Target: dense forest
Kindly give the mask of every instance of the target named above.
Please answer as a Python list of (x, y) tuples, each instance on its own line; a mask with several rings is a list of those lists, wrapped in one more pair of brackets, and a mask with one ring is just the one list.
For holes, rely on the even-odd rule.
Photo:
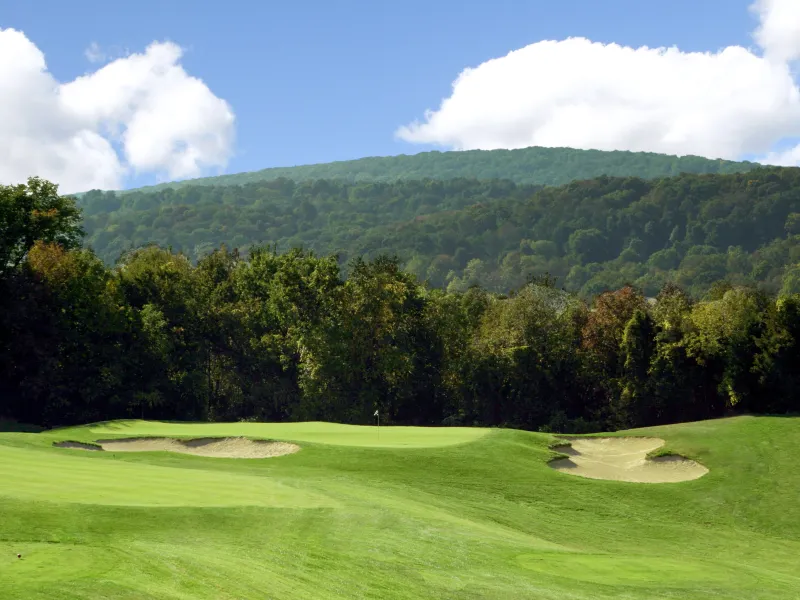
[(194, 262), (224, 244), (246, 256), (250, 248), (268, 244), (283, 252), (299, 246), (322, 255), (337, 254), (345, 266), (351, 258), (397, 254), (404, 269), (435, 287), (461, 292), (476, 284), (499, 294), (519, 287), (531, 276), (553, 273), (565, 288), (586, 298), (630, 284), (652, 297), (669, 281), (677, 282), (693, 297), (701, 297), (715, 281), (726, 279), (738, 285), (760, 285), (769, 291), (800, 292), (800, 169), (776, 167), (729, 175), (685, 175), (651, 180), (602, 176), (557, 187), (524, 185), (505, 180), (414, 180), (385, 183), (318, 180), (297, 183), (287, 179), (233, 186), (168, 188), (148, 193), (89, 192), (80, 199), (89, 246), (109, 265), (126, 251), (152, 243), (183, 252)]
[[(785, 290), (779, 295), (741, 284), (715, 282), (702, 299), (694, 299), (675, 283), (666, 283), (652, 302), (631, 285), (599, 294), (589, 302), (562, 290), (551, 276), (534, 277), (507, 295), (476, 288), (444, 290), (424, 285), (390, 256), (351, 257), (345, 277), (336, 258), (298, 249), (281, 252), (269, 247), (251, 247), (246, 257), (223, 246), (194, 261), (177, 252), (151, 245), (125, 253), (112, 269), (81, 244), (81, 215), (72, 198), (59, 196), (55, 185), (33, 178), (27, 184), (0, 188), (0, 417), (49, 426), (124, 417), (212, 420), (317, 420), (368, 423), (377, 409), (388, 424), (511, 426), (546, 431), (583, 432), (714, 417), (734, 412), (781, 413), (800, 410), (800, 296)], [(775, 232), (796, 226), (790, 181), (797, 172), (774, 169), (747, 185), (734, 178), (683, 178), (650, 184), (637, 180), (603, 179), (545, 192), (532, 206), (548, 207), (572, 201), (551, 216), (556, 222), (568, 212), (585, 221), (580, 231), (591, 231), (593, 210), (610, 220), (604, 231), (623, 229), (636, 220), (655, 223), (640, 243), (663, 236), (685, 239), (658, 225), (663, 214), (676, 221), (698, 214), (717, 226), (695, 230), (687, 220), (689, 241), (702, 242), (713, 233), (721, 243), (740, 230), (743, 257)], [(596, 235), (563, 231), (551, 234), (580, 253), (614, 252), (612, 239), (600, 245)]]
[(434, 179), (439, 180), (470, 178), (485, 180), (492, 179), (505, 179), (521, 184), (557, 186), (577, 180), (595, 178), (603, 175), (625, 177), (633, 176), (648, 179), (679, 175), (684, 173), (703, 174), (729, 174), (749, 171), (760, 166), (756, 163), (709, 159), (697, 156), (676, 156), (643, 152), (586, 150), (567, 148), (530, 147), (522, 149), (507, 150), (433, 151), (407, 155), (362, 158), (354, 160), (290, 167), (270, 168), (257, 171), (165, 183), (138, 189), (137, 193), (204, 185), (216, 186), (239, 185), (281, 179), (288, 179), (299, 182), (323, 179), (333, 179), (351, 182), (394, 182), (400, 180)]

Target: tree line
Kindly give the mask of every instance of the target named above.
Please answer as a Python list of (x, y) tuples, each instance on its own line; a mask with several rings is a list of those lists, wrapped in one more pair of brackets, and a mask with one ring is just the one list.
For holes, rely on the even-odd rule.
[(476, 286), (454, 291), (427, 286), (390, 256), (351, 259), (345, 276), (337, 257), (294, 248), (284, 252), (268, 246), (252, 247), (246, 256), (223, 245), (194, 262), (182, 253), (152, 245), (129, 251), (111, 268), (81, 244), (81, 211), (51, 183), (32, 178), (27, 184), (0, 188), (0, 417), (49, 426), (117, 418), (212, 420), (321, 420), (369, 424), (376, 409), (386, 424), (506, 426), (545, 431), (584, 432), (710, 418), (735, 412), (785, 413), (799, 410), (800, 296), (790, 293), (773, 294), (754, 287), (716, 281), (702, 300), (694, 298), (675, 283), (666, 283), (654, 300), (628, 284), (588, 300), (560, 288), (552, 276), (535, 276), (505, 295)]

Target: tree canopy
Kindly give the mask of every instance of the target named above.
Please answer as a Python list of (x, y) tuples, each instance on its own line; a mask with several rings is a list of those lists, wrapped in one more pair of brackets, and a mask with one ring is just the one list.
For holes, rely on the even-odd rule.
[(75, 247), (81, 243), (80, 212), (72, 198), (60, 196), (56, 185), (38, 178), (30, 178), (26, 184), (8, 186), (0, 185), (0, 274), (18, 267), (36, 241), (59, 242), (62, 246), (70, 248)]
[(109, 265), (123, 252), (151, 243), (181, 251), (194, 262), (223, 243), (246, 254), (250, 248), (272, 243), (282, 252), (298, 246), (324, 255), (337, 254), (344, 266), (353, 257), (373, 258), (383, 254), (396, 254), (405, 269), (433, 286), (464, 291), (475, 283), (495, 292), (506, 292), (523, 284), (529, 276), (550, 273), (558, 277), (566, 289), (587, 297), (631, 283), (652, 297), (669, 281), (677, 282), (695, 297), (703, 295), (715, 281), (727, 280), (738, 285), (761, 285), (772, 291), (800, 292), (800, 168), (762, 168), (749, 173), (725, 175), (686, 175), (657, 179), (599, 177), (552, 188), (519, 184), (506, 180), (411, 180), (386, 183), (316, 180), (297, 183), (286, 178), (238, 186), (188, 186), (145, 193), (90, 192), (81, 199), (88, 244)]
[(409, 155), (361, 158), (355, 160), (289, 167), (270, 168), (257, 171), (165, 183), (138, 189), (142, 192), (206, 185), (216, 186), (241, 185), (285, 178), (298, 182), (323, 179), (333, 179), (350, 182), (393, 182), (401, 180), (435, 179), (444, 180), (465, 178), (488, 179), (505, 179), (521, 184), (557, 186), (576, 180), (588, 179), (604, 175), (624, 177), (633, 176), (647, 179), (679, 175), (683, 173), (711, 173), (726, 174), (750, 171), (760, 166), (756, 163), (709, 159), (697, 156), (675, 156), (644, 152), (585, 150), (566, 148), (529, 147), (511, 150), (430, 151)]

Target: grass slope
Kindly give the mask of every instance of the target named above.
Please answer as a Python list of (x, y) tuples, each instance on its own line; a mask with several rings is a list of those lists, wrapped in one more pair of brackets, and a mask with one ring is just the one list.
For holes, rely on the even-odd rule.
[[(48, 599), (418, 598), (657, 599), (664, 598), (771, 599), (800, 597), (797, 557), (800, 553), (800, 469), (796, 460), (800, 439), (800, 422), (796, 418), (740, 418), (624, 432), (665, 438), (669, 449), (701, 461), (712, 470), (699, 481), (654, 485), (585, 480), (549, 469), (551, 436), (510, 430), (464, 432), (444, 429), (356, 428), (318, 423), (274, 425), (195, 425), (120, 421), (46, 433), (0, 433), (0, 579), (3, 598)], [(69, 439), (88, 442), (111, 435), (227, 436), (235, 433), (298, 441), (304, 446), (297, 454), (266, 460), (212, 459), (165, 453), (115, 455), (53, 448), (52, 442)]]

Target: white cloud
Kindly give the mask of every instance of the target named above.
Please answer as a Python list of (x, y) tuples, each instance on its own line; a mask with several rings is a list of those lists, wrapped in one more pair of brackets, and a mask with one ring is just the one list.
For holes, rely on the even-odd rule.
[(757, 0), (750, 8), (758, 15), (760, 23), (754, 34), (754, 38), (760, 47), (764, 49), (765, 56), (771, 59), (784, 62), (800, 59), (800, 3), (796, 0)]
[[(20, 182), (32, 175), (38, 175), (60, 184), (61, 191), (67, 193), (95, 188), (118, 189), (130, 173), (151, 173), (176, 178), (200, 175), (205, 169), (225, 166), (232, 150), (234, 131), (234, 115), (228, 103), (214, 95), (202, 81), (187, 74), (180, 64), (182, 50), (173, 43), (153, 43), (144, 52), (119, 58), (91, 73), (67, 83), (60, 83), (48, 72), (43, 54), (22, 32), (0, 28), (0, 114), (14, 116), (0, 120), (0, 183)], [(100, 57), (100, 49), (92, 44), (93, 57)]]
[(105, 62), (107, 57), (100, 47), (96, 42), (92, 42), (89, 47), (85, 50), (84, 54), (88, 61), (92, 63), (98, 63)]
[(107, 63), (117, 59), (130, 57), (132, 53), (129, 49), (116, 46), (101, 47), (97, 42), (93, 42), (85, 49), (84, 54), (85, 58), (91, 63), (99, 65)]
[(781, 151), (770, 152), (759, 161), (765, 164), (779, 166), (800, 166), (800, 145)]
[[(465, 69), (453, 84), (452, 94), (434, 111), (427, 111), (424, 120), (399, 128), (396, 136), (411, 142), (437, 144), (457, 149), (490, 149), (534, 146), (646, 151), (735, 159), (747, 154), (767, 155), (779, 140), (800, 136), (800, 91), (791, 71), (791, 61), (800, 57), (800, 2), (796, 0), (761, 0), (752, 7), (761, 21), (754, 35), (764, 54), (734, 45), (713, 53), (685, 53), (676, 48), (633, 48), (592, 42), (583, 38), (538, 42), (473, 68)], [(799, 149), (771, 155), (772, 159), (800, 158)]]

